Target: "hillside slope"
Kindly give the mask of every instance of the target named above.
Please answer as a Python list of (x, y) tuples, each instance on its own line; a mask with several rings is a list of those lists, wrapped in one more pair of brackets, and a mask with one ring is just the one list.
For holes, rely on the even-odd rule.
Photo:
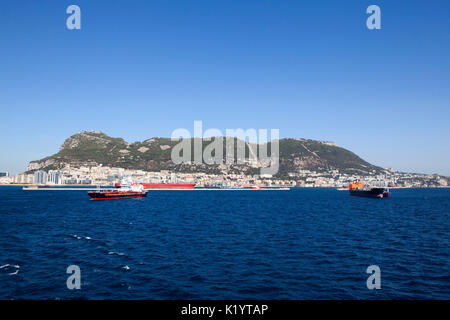
[[(157, 171), (165, 169), (183, 172), (195, 172), (218, 173), (225, 170), (229, 172), (255, 174), (259, 173), (259, 167), (253, 163), (227, 165), (186, 164), (176, 165), (171, 160), (171, 149), (179, 142), (166, 138), (155, 137), (141, 142), (128, 143), (121, 138), (113, 138), (101, 132), (92, 131), (78, 133), (73, 135), (64, 141), (58, 153), (40, 160), (30, 162), (27, 171), (59, 169), (68, 164), (75, 166), (92, 166), (101, 164), (109, 166), (152, 171)], [(279, 140), (280, 164), (278, 176), (286, 176), (290, 173), (300, 170), (308, 170), (322, 172), (336, 169), (343, 173), (349, 173), (370, 174), (382, 172), (382, 168), (377, 167), (365, 161), (352, 152), (338, 146), (333, 143), (307, 139), (296, 139), (288, 138)], [(203, 141), (203, 150), (211, 141)], [(249, 149), (246, 145), (245, 156), (249, 157)], [(223, 155), (226, 154), (224, 145)], [(235, 139), (235, 151), (237, 144)]]

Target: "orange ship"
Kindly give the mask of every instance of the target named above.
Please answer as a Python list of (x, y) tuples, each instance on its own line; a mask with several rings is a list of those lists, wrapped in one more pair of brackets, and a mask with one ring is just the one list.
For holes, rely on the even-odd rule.
[(364, 184), (358, 181), (353, 181), (350, 185), (349, 189), (350, 195), (354, 196), (365, 197), (376, 198), (380, 198), (389, 197), (389, 192), (387, 189), (383, 188), (376, 187), (374, 188), (366, 188)]

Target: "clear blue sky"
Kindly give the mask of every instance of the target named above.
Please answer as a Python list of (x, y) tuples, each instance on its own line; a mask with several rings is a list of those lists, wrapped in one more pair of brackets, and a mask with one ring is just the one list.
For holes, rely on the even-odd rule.
[[(202, 120), (205, 128), (279, 128), (281, 137), (301, 137), (333, 141), (353, 151), (371, 163), (400, 170), (450, 175), (450, 1), (382, 1), (264, 0), (120, 1), (44, 0), (36, 1), (2, 0), (0, 4), (0, 171), (22, 172), (28, 162), (53, 154), (67, 137), (82, 130), (100, 130), (112, 136), (122, 137), (131, 142), (157, 136), (169, 137), (175, 128), (193, 129), (193, 120)], [(371, 31), (366, 28), (366, 8), (371, 4), (380, 5), (382, 13), (382, 29)], [(71, 4), (80, 5), (83, 29), (72, 31), (66, 28), (66, 7)]]

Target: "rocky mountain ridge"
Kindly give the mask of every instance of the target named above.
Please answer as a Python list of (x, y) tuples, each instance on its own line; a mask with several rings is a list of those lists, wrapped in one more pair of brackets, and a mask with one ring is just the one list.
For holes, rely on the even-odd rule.
[[(254, 174), (258, 174), (261, 164), (250, 161), (250, 152), (249, 143), (245, 144), (245, 157), (247, 161), (243, 164), (225, 164), (210, 165), (203, 163), (197, 163), (193, 161), (189, 163), (175, 164), (171, 159), (172, 148), (180, 142), (166, 138), (156, 137), (139, 142), (129, 143), (121, 138), (114, 138), (98, 131), (85, 131), (73, 135), (65, 140), (56, 154), (42, 159), (30, 162), (26, 170), (31, 172), (37, 170), (61, 169), (67, 165), (75, 166), (91, 166), (104, 165), (129, 169), (137, 169), (149, 171), (170, 170), (178, 172), (198, 172), (213, 173), (228, 172)], [(300, 170), (307, 170), (321, 172), (337, 170), (341, 173), (349, 173), (367, 175), (382, 173), (384, 169), (373, 165), (362, 159), (352, 152), (338, 146), (332, 142), (307, 139), (286, 138), (279, 140), (279, 171), (277, 176), (283, 177)], [(212, 142), (204, 140), (200, 142), (203, 150)], [(235, 152), (238, 140), (234, 137)], [(270, 142), (267, 149), (270, 156)], [(195, 138), (191, 138), (192, 146)], [(224, 143), (224, 156), (226, 152)]]

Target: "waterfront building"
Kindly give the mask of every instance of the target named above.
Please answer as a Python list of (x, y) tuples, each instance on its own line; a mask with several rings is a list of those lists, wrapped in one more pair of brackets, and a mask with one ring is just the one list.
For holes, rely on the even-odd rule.
[(2, 176), (4, 177), (0, 177), (0, 184), (9, 184), (14, 183), (14, 177), (8, 176)]
[(34, 184), (46, 184), (47, 182), (47, 173), (44, 171), (39, 170), (34, 173)]
[(77, 182), (77, 179), (73, 178), (68, 178), (70, 179), (65, 180), (65, 184), (77, 184), (78, 180)]
[(61, 175), (60, 171), (56, 170), (50, 170), (48, 173), (47, 181), (52, 184), (60, 184), (61, 180)]
[(23, 174), (18, 174), (14, 177), (13, 182), (17, 184), (26, 184), (33, 183), (33, 175), (31, 174), (21, 173)]

